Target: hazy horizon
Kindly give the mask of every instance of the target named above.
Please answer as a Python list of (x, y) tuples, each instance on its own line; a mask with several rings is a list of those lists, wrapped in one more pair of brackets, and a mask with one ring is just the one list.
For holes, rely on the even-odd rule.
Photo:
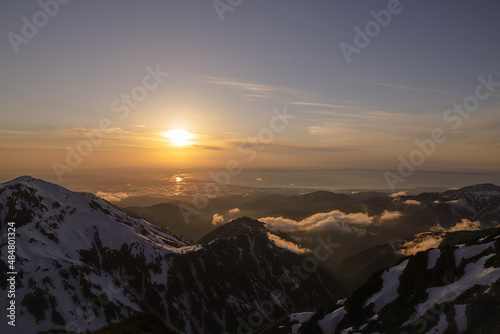
[(275, 194), (286, 195), (303, 194), (321, 190), (344, 193), (372, 190), (389, 193), (403, 190), (415, 195), (424, 192), (438, 192), (477, 184), (490, 183), (500, 185), (500, 171), (430, 171), (420, 170), (397, 188), (391, 190), (387, 185), (383, 170), (357, 169), (324, 169), (320, 170), (268, 169), (243, 169), (236, 175), (225, 174), (225, 169), (210, 169), (204, 168), (183, 170), (144, 168), (124, 168), (92, 169), (80, 169), (66, 178), (63, 182), (59, 182), (50, 169), (34, 170), (10, 170), (0, 169), (0, 183), (7, 182), (22, 175), (27, 175), (55, 183), (74, 191), (89, 192), (120, 205), (146, 205), (179, 200), (189, 202), (201, 193), (213, 197), (226, 197)]

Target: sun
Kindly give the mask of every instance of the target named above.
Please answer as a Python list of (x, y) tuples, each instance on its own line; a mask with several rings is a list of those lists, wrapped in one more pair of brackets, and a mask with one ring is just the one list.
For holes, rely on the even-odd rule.
[(172, 146), (182, 147), (183, 146), (187, 146), (191, 144), (192, 144), (192, 140), (196, 137), (195, 135), (183, 129), (174, 129), (166, 132), (162, 133), (162, 136), (169, 139), (171, 143)]

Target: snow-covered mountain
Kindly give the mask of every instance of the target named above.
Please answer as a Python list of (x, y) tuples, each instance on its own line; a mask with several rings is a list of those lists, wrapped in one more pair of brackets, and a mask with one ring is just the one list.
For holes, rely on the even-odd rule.
[(399, 199), (403, 202), (408, 201), (413, 201), (424, 208), (432, 210), (435, 218), (431, 221), (444, 227), (449, 227), (454, 225), (464, 219), (474, 222), (478, 221), (485, 225), (495, 226), (500, 220), (500, 187), (492, 184), (480, 184), (446, 191), (441, 193), (425, 193), (415, 196), (403, 196)]
[(316, 333), (329, 334), (340, 333), (345, 334), (364, 333), (500, 333), (500, 327), (500, 241), (500, 229), (448, 233), (439, 248), (434, 248), (402, 259), (395, 265), (375, 274), (349, 297), (339, 301), (323, 311), (313, 313), (291, 314), (260, 333)]
[[(8, 266), (7, 231), (10, 222), (15, 223), (16, 241), (16, 327), (10, 327), (5, 320), (0, 323), (0, 333), (33, 333), (53, 329), (78, 332), (97, 329), (140, 312), (150, 313), (159, 317), (171, 328), (182, 333), (233, 333), (240, 329), (257, 327), (259, 322), (268, 322), (293, 312), (323, 306), (345, 294), (341, 286), (325, 271), (317, 269), (301, 284), (290, 284), (290, 278), (296, 277), (291, 268), (303, 266), (304, 257), (289, 247), (290, 242), (258, 222), (247, 218), (238, 219), (212, 232), (201, 245), (159, 228), (141, 219), (132, 218), (109, 203), (91, 194), (74, 193), (62, 187), (29, 177), (21, 177), (0, 185), (0, 294), (3, 305), (7, 305), (7, 272), (12, 271)], [(265, 313), (265, 319), (256, 320), (255, 316), (263, 313), (262, 308), (271, 307), (273, 311)]]

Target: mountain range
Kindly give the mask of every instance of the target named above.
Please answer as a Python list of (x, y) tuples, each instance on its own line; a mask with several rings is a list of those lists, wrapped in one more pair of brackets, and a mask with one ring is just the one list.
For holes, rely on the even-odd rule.
[[(404, 194), (362, 193), (349, 195), (319, 192), (299, 196), (238, 199), (238, 218), (211, 228), (195, 241), (166, 230), (157, 217), (150, 219), (151, 210), (122, 209), (90, 193), (76, 193), (55, 184), (25, 176), (0, 185), (0, 290), (3, 303), (10, 302), (6, 292), (9, 288), (8, 227), (15, 226), (16, 260), (16, 326), (12, 327), (5, 321), (0, 323), (1, 333), (77, 333), (91, 331), (106, 333), (105, 326), (141, 326), (154, 323), (160, 333), (424, 333), (432, 329), (437, 333), (472, 333), (478, 328), (492, 334), (500, 327), (494, 316), (499, 310), (499, 245), (500, 187), (488, 184), (413, 196)], [(317, 214), (328, 217), (327, 229), (316, 229)], [(236, 203), (219, 199), (220, 208), (231, 208)], [(244, 217), (246, 213), (254, 213), (260, 220)], [(480, 321), (483, 314), (489, 315), (488, 321)]]
[(346, 299), (339, 300), (321, 311), (292, 314), (259, 331), (259, 333), (300, 333), (304, 334), (323, 333), (333, 334), (378, 333), (500, 333), (500, 319), (498, 315), (500, 311), (500, 228), (485, 230), (447, 233), (440, 247), (421, 252), (401, 259), (395, 264), (373, 275)]
[[(153, 314), (164, 320), (168, 328), (181, 333), (230, 333), (239, 328), (253, 328), (294, 311), (324, 305), (345, 295), (342, 285), (320, 267), (301, 281), (291, 269), (303, 267), (304, 257), (280, 245), (286, 245), (287, 241), (261, 223), (248, 218), (238, 219), (207, 236), (202, 243), (196, 244), (186, 238), (175, 235), (143, 220), (132, 218), (111, 204), (90, 194), (72, 192), (59, 186), (29, 177), (21, 177), (0, 186), (1, 258), (0, 289), (5, 292), (7, 288), (7, 240), (5, 232), (9, 222), (15, 223), (17, 258), (16, 296), (18, 317), (15, 329), (1, 321), (1, 333), (34, 333), (51, 330), (65, 330), (69, 332), (83, 332), (100, 328), (110, 323), (123, 320), (138, 312)], [(270, 309), (267, 319), (253, 319), (251, 315), (263, 307)], [(7, 293), (2, 293), (3, 302), (7, 302)]]

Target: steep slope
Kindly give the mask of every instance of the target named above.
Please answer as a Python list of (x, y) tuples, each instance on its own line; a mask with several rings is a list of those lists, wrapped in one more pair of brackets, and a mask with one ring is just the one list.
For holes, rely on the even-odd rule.
[(389, 244), (385, 244), (383, 245), (379, 245), (359, 253), (341, 262), (341, 263), (336, 271), (338, 278), (347, 285), (346, 287), (352, 291), (353, 291), (366, 282), (369, 277), (374, 273), (395, 263), (403, 256), (395, 250), (393, 246)]
[[(132, 219), (103, 200), (87, 194), (77, 194), (58, 186), (28, 177), (22, 177), (0, 186), (1, 257), (0, 266), (4, 269), (7, 255), (7, 222), (15, 222), (17, 260), (15, 267), (18, 272), (16, 298), (19, 318), (15, 327), (17, 333), (34, 333), (38, 330), (56, 328), (79, 331), (99, 328), (113, 321), (129, 316), (135, 312), (144, 310), (161, 315), (161, 310), (158, 306), (168, 304), (163, 295), (153, 302), (149, 299), (155, 287), (165, 285), (165, 280), (159, 273), (166, 275), (169, 269), (168, 254), (191, 251), (195, 248), (189, 240), (177, 237), (143, 220)], [(6, 270), (1, 270), (0, 289), (6, 290)], [(1, 322), (2, 332), (10, 330), (5, 322)], [(5, 302), (6, 294), (2, 294), (2, 298)]]
[[(283, 319), (281, 327), (271, 327), (263, 333), (290, 333), (282, 330), (295, 324), (295, 333), (341, 333), (345, 334), (358, 333), (498, 333), (500, 329), (500, 320), (498, 316), (500, 309), (500, 228), (485, 231), (448, 233), (440, 248), (431, 249), (403, 259), (398, 264), (373, 275), (368, 281), (345, 300), (340, 301), (323, 311), (316, 313), (301, 321), (290, 317)], [(452, 241), (461, 240), (459, 244)]]
[(247, 218), (238, 220), (229, 226), (233, 232), (202, 245), (195, 245), (188, 239), (176, 236), (143, 220), (132, 218), (107, 202), (90, 194), (79, 194), (49, 183), (29, 177), (22, 177), (0, 185), (0, 291), (3, 303), (7, 303), (7, 227), (15, 223), (16, 232), (16, 294), (17, 318), (15, 330), (4, 321), (0, 325), (0, 333), (33, 333), (53, 329), (81, 332), (96, 329), (125, 319), (138, 312), (153, 314), (163, 320), (168, 327), (183, 333), (215, 333), (234, 332), (240, 328), (254, 328), (290, 313), (321, 306), (342, 296), (345, 292), (331, 276), (319, 268), (307, 274), (307, 278), (296, 280), (295, 268), (303, 267), (306, 258), (277, 243), (277, 237), (261, 223)]
[[(240, 218), (219, 228), (206, 238), (203, 247), (199, 250), (174, 259), (174, 267), (183, 269), (176, 270), (176, 280), (169, 279), (172, 288), (178, 286), (180, 290), (184, 290), (184, 297), (188, 300), (187, 305), (198, 307), (205, 317), (212, 317), (214, 321), (228, 324), (226, 328), (256, 328), (270, 320), (260, 319), (259, 313), (270, 319), (275, 319), (287, 314), (287, 310), (299, 311), (307, 309), (308, 305), (324, 306), (326, 300), (335, 300), (335, 298), (346, 294), (341, 284), (321, 268), (303, 272), (304, 277), (297, 273), (298, 268), (305, 268), (306, 258), (275, 244), (269, 237), (269, 231), (263, 223), (247, 218)], [(175, 288), (166, 293), (173, 298), (179, 295)], [(205, 326), (217, 328), (217, 323), (205, 322)], [(223, 310), (216, 307), (227, 303), (230, 307)], [(211, 282), (204, 282), (206, 276), (210, 277)]]

